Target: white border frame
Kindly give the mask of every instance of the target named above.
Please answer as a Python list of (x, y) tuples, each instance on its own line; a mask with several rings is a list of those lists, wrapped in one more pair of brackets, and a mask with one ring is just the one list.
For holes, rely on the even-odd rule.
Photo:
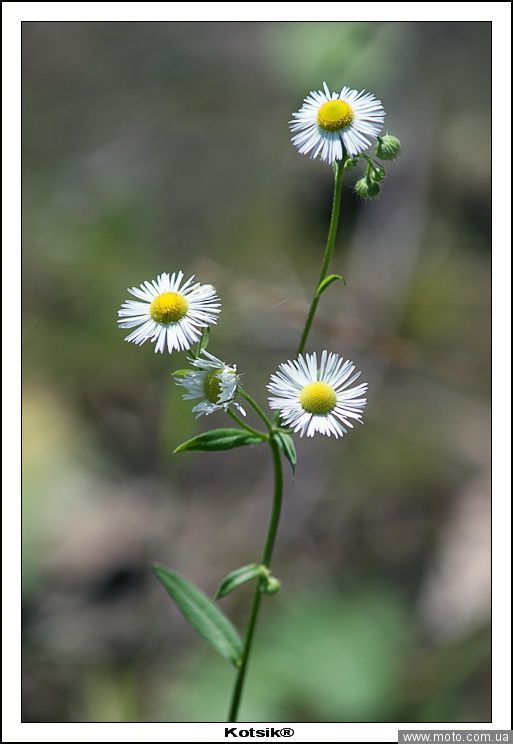
[[(493, 91), (492, 95), (493, 135), (493, 297), (492, 301), (493, 319), (493, 497), (493, 642), (492, 657), (493, 723), (475, 724), (472, 729), (509, 729), (511, 722), (511, 601), (511, 507), (510, 435), (511, 379), (511, 236), (510, 203), (511, 122), (510, 118), (511, 10), (509, 2), (448, 3), (444, 2), (262, 3), (123, 3), (9, 2), (3, 4), (3, 189), (3, 327), (4, 365), (3, 398), (3, 481), (5, 498), (3, 506), (3, 586), (4, 612), (3, 641), (4, 741), (68, 742), (73, 741), (221, 741), (224, 737), (224, 723), (185, 724), (20, 723), (20, 684), (20, 574), (12, 568), (20, 565), (20, 520), (19, 497), (21, 488), (20, 417), (21, 395), (21, 331), (19, 317), (21, 278), (21, 21), (141, 20), (170, 21), (196, 20), (337, 21), (492, 21)], [(295, 741), (397, 741), (397, 729), (468, 729), (470, 724), (292, 724)], [(265, 724), (255, 724), (255, 728), (265, 728)]]

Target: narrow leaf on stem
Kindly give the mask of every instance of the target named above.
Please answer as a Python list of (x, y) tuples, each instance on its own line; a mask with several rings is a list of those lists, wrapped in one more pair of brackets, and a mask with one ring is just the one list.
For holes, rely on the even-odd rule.
[(230, 593), (239, 586), (253, 579), (269, 575), (269, 571), (264, 565), (258, 564), (248, 564), (232, 571), (222, 580), (216, 595), (216, 599), (222, 598)]
[(331, 274), (323, 279), (318, 285), (315, 292), (315, 295), (318, 299), (328, 287), (333, 283), (340, 280), (345, 284), (347, 284), (343, 276), (336, 274)]
[(293, 439), (291, 435), (285, 432), (279, 431), (274, 434), (275, 439), (284, 455), (292, 467), (293, 474), (295, 474), (295, 470), (297, 462), (297, 455)]
[(259, 444), (265, 441), (266, 437), (262, 435), (253, 434), (247, 431), (243, 431), (233, 428), (222, 428), (209, 431), (201, 434), (180, 444), (174, 451), (175, 453), (194, 450), (208, 451), (225, 450), (248, 445)]
[(237, 666), (240, 662), (242, 654), (242, 642), (237, 631), (231, 622), (213, 601), (199, 588), (172, 570), (160, 564), (153, 564), (153, 571), (176, 604), (182, 614), (199, 634), (222, 656)]

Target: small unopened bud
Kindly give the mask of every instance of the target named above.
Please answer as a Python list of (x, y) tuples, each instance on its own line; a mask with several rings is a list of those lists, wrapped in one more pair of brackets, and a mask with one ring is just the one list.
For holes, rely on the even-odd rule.
[(386, 173), (384, 168), (375, 164), (373, 164), (372, 169), (371, 179), (376, 181), (378, 182), (382, 181), (385, 177)]
[(345, 161), (345, 170), (349, 170), (356, 167), (359, 163), (359, 159), (357, 158), (350, 158)]
[(360, 198), (367, 199), (375, 198), (380, 194), (380, 184), (366, 176), (356, 182), (355, 186), (355, 190), (357, 194)]
[(383, 160), (395, 160), (400, 153), (401, 145), (398, 138), (389, 134), (387, 134), (382, 137), (377, 138), (376, 153), (377, 157)]
[(272, 595), (276, 594), (281, 588), (281, 581), (275, 577), (270, 576), (267, 581), (263, 588), (263, 591), (265, 594)]

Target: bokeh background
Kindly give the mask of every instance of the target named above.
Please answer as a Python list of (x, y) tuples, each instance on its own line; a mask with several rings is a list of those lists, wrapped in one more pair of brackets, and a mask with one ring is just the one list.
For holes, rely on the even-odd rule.
[[(170, 371), (184, 366), (184, 355), (156, 356), (150, 343), (141, 348), (125, 343), (114, 321), (127, 287), (180, 267), (217, 287), (225, 306), (210, 349), (243, 370), (248, 388), (265, 403), (265, 384), (279, 362), (293, 354), (319, 268), (330, 211), (332, 180), (331, 168), (297, 155), (286, 124), (309, 90), (322, 84), (371, 89), (382, 99), (388, 113), (385, 127), (403, 141), (403, 157), (389, 167), (381, 199), (369, 204), (356, 200), (353, 170), (344, 191), (342, 229), (332, 269), (348, 277), (348, 286), (334, 285), (324, 294), (309, 347), (333, 349), (358, 362), (370, 387), (365, 423), (343, 440), (299, 441), (297, 479), (289, 477), (274, 566), (284, 588), (263, 609), (241, 715), (244, 721), (490, 721), (489, 546), (490, 148), (490, 25), (486, 23), (218, 23), (23, 23), (24, 418), (23, 581), (24, 609), (24, 721), (224, 721), (234, 672), (188, 626), (148, 569), (153, 559), (169, 565), (212, 593), (227, 571), (259, 557), (270, 506), (271, 466), (266, 448), (172, 456), (173, 447), (206, 427), (224, 424), (223, 416), (196, 422), (171, 381)], [(221, 602), (241, 630), (247, 617), (251, 588), (244, 588)]]

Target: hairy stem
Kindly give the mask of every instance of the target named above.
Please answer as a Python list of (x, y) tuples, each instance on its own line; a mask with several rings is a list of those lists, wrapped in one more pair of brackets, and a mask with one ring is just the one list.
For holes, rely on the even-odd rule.
[(319, 297), (317, 293), (317, 289), (319, 285), (327, 276), (333, 253), (337, 235), (338, 226), (340, 211), (344, 169), (347, 156), (344, 152), (342, 160), (334, 162), (335, 183), (331, 217), (326, 246), (320, 273), (310, 306), (297, 351), (296, 356), (303, 353), (315, 315), (319, 301)]
[[(266, 579), (261, 578), (257, 582), (247, 628), (241, 664), (238, 671), (233, 692), (228, 719), (229, 722), (236, 722), (246, 676), (256, 626), (263, 594), (262, 589)], [(272, 435), (269, 440), (272, 455), (274, 475), (274, 492), (271, 516), (269, 524), (261, 563), (268, 568), (270, 567), (279, 521), (281, 509), (283, 488), (283, 477), (281, 459), (279, 447)]]
[[(274, 473), (274, 493), (272, 509), (261, 563), (269, 569), (273, 551), (280, 517), (283, 487), (283, 477), (280, 450), (276, 440), (273, 435), (274, 426), (280, 420), (277, 413), (272, 423), (259, 405), (246, 391), (240, 390), (240, 394), (252, 407), (264, 423), (269, 432), (269, 443), (272, 453)], [(297, 354), (303, 353), (315, 315), (319, 301), (318, 288), (320, 284), (327, 276), (334, 250), (337, 234), (341, 202), (344, 169), (347, 156), (344, 150), (343, 160), (334, 162), (334, 172), (335, 178), (332, 210), (326, 246), (321, 269), (299, 344)], [(258, 579), (247, 627), (241, 664), (238, 671), (232, 696), (228, 721), (236, 723), (238, 714), (262, 598), (264, 579)], [(244, 428), (248, 428), (244, 423), (239, 421)]]

